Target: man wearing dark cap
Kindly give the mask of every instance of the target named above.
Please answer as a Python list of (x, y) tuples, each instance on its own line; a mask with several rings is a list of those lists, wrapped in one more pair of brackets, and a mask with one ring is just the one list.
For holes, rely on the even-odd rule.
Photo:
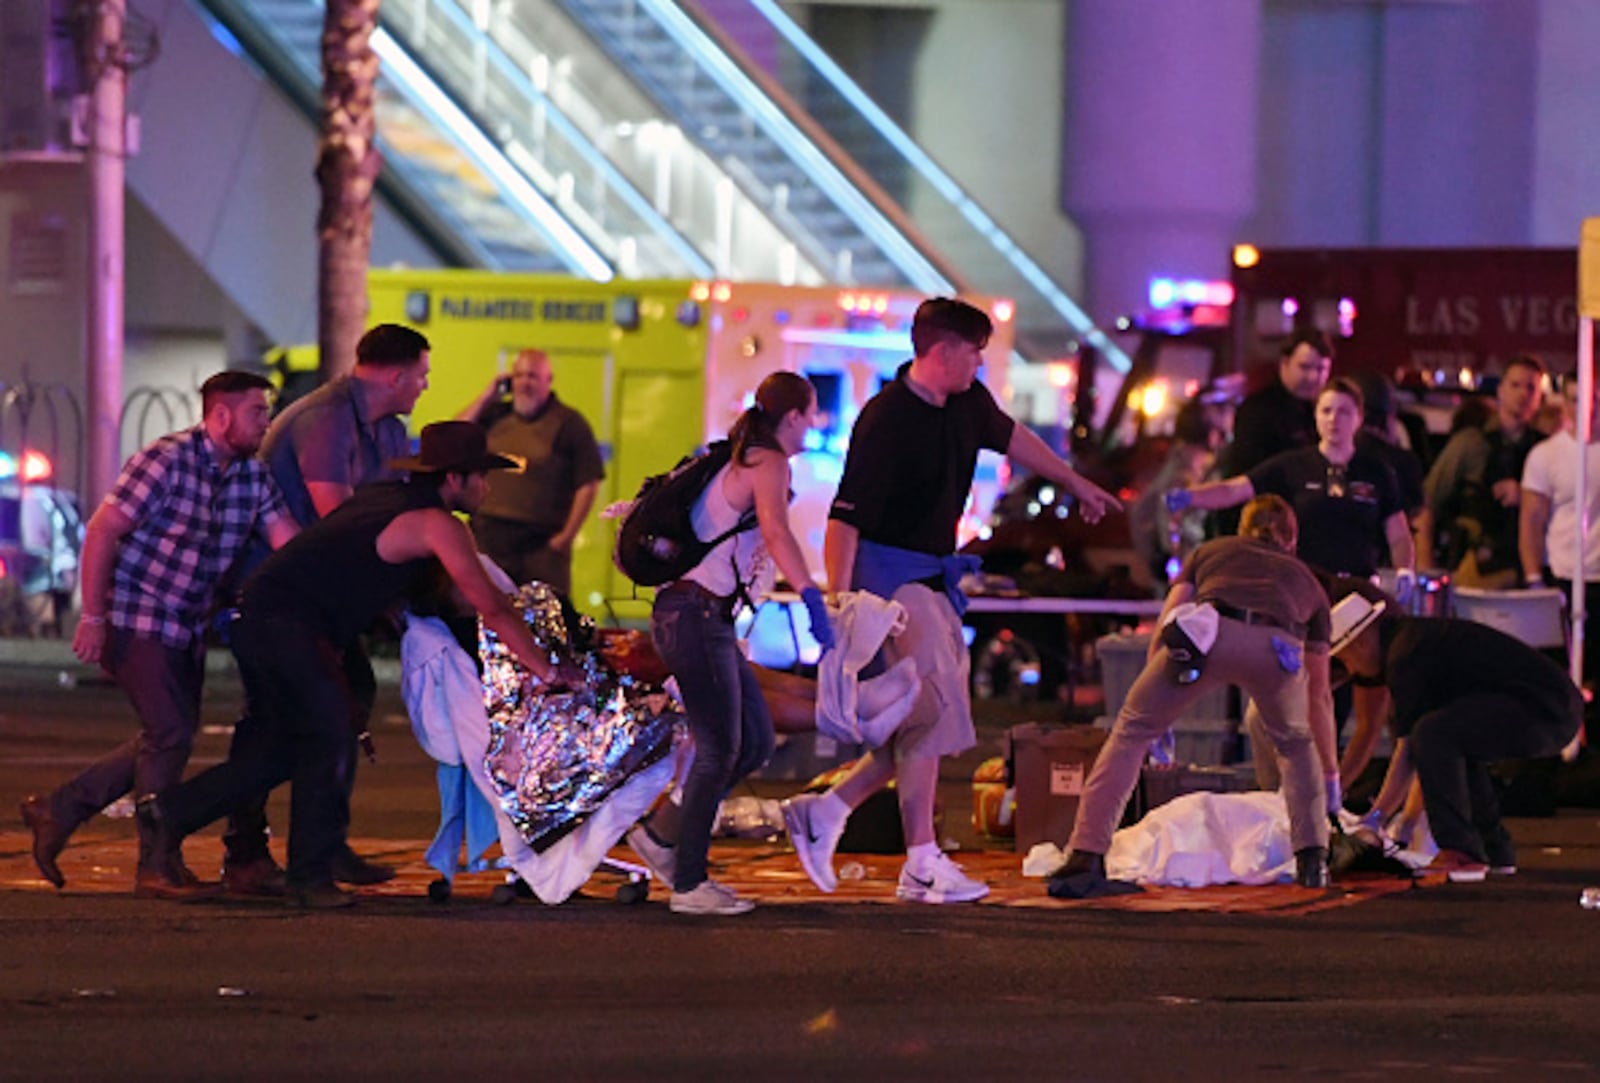
[(1515, 848), (1504, 826), (1488, 767), (1492, 762), (1550, 756), (1559, 753), (1576, 735), (1582, 720), (1583, 698), (1562, 668), (1536, 649), (1487, 625), (1460, 619), (1398, 616), (1391, 600), (1364, 580), (1346, 579), (1335, 589), (1334, 627), (1345, 631), (1333, 641), (1332, 650), (1358, 681), (1386, 683), (1392, 702), (1391, 730), (1397, 741), (1387, 776), (1368, 823), (1377, 829), (1399, 810), (1413, 779), (1419, 779), (1430, 830), (1440, 849), (1431, 867), (1457, 882), (1480, 882), (1488, 873), (1507, 874), (1515, 872)]
[(293, 779), (287, 873), (290, 900), (314, 909), (347, 905), (354, 899), (334, 884), (333, 861), (346, 845), (350, 801), (342, 782), (357, 751), (351, 713), (366, 709), (347, 681), (345, 655), (361, 651), (358, 636), (380, 613), (427, 586), (440, 568), (535, 676), (548, 681), (555, 672), (510, 603), (488, 580), (467, 527), (451, 513), (474, 511), (487, 490), (487, 471), (512, 466), (506, 458), (488, 453), (481, 428), (466, 422), (441, 422), (423, 429), (419, 456), (392, 462), (393, 468), (411, 471), (410, 481), (368, 485), (271, 556), (246, 582), (232, 638), (250, 708), (225, 762), (139, 806), (140, 820), (174, 859), (182, 838), (284, 781)]
[(1118, 500), (1076, 472), (1027, 427), (1016, 423), (976, 378), (994, 325), (986, 313), (958, 299), (934, 298), (920, 304), (910, 329), (914, 356), (862, 410), (852, 432), (849, 453), (825, 534), (824, 555), (831, 591), (864, 590), (902, 604), (907, 615), (906, 629), (884, 646), (885, 662), (914, 659), (922, 690), (910, 714), (884, 746), (863, 757), (849, 775), (823, 795), (802, 795), (785, 804), (785, 822), (803, 869), (824, 892), (838, 886), (832, 857), (851, 811), (894, 779), (908, 852), (896, 893), (906, 901), (936, 904), (974, 901), (988, 892), (988, 886), (967, 876), (938, 846), (933, 815), (940, 757), (959, 754), (976, 744), (969, 685), (969, 659), (959, 618), (967, 603), (958, 583), (977, 559), (956, 553), (958, 521), (968, 498), (980, 449), (1005, 453), (1014, 464), (1053, 481), (1073, 497), (1080, 513), (1091, 524), (1122, 505)]

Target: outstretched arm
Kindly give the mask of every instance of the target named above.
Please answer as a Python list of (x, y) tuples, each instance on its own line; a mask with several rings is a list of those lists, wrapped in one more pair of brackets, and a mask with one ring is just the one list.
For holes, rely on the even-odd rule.
[(552, 682), (559, 677), (506, 595), (494, 586), (484, 569), (467, 525), (440, 508), (429, 508), (403, 513), (379, 534), (377, 547), (380, 558), (395, 563), (426, 556), (436, 557), (464, 599), (480, 613), (486, 626), (493, 630), (531, 672), (543, 682)]
[(1190, 499), (1185, 507), (1206, 511), (1215, 511), (1244, 504), (1256, 495), (1253, 484), (1247, 475), (1238, 475), (1220, 481), (1204, 484), (1188, 490)]
[(1089, 523), (1097, 522), (1109, 511), (1122, 511), (1124, 506), (1117, 498), (1081, 475), (1059, 456), (1035, 433), (1024, 424), (1015, 423), (1007, 449), (1007, 455), (1010, 460), (1028, 470), (1063, 486), (1078, 500), (1081, 512)]

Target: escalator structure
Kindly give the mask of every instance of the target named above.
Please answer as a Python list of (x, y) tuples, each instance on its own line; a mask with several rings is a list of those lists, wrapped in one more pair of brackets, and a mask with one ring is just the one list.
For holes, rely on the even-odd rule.
[[(1028, 360), (1062, 356), (1076, 341), (1088, 342), (1119, 369), (1127, 358), (1010, 238), (768, 0), (748, 0), (783, 49), (784, 85), (751, 63), (687, 0), (385, 0), (373, 46), (379, 56), (378, 139), (385, 159), (380, 191), (448, 263), (502, 270), (564, 272), (592, 278), (685, 277), (910, 288), (927, 293), (972, 292), (1015, 299), (1019, 353)], [(313, 118), (320, 102), (321, 0), (195, 0)]]

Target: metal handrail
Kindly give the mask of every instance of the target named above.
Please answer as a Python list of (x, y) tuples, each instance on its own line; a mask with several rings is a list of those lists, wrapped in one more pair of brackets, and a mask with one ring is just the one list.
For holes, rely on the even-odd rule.
[[(877, 138), (879, 149), (886, 149), (939, 197), (976, 234), (1033, 296), (1120, 371), (1126, 371), (1131, 363), (1127, 355), (1010, 235), (944, 169), (880, 108), (773, 0), (747, 0), (752, 10), (770, 25), (807, 75), (816, 77), (807, 87), (827, 86)], [(1021, 291), (997, 289), (967, 267), (963, 276), (969, 284), (987, 292), (1014, 293)], [(712, 22), (697, 6), (696, 0), (675, 0), (682, 7), (695, 13), (704, 25)], [(839, 138), (830, 130), (830, 140), (817, 142), (825, 151), (840, 146)], [(813, 109), (803, 111), (827, 131), (827, 125)], [(871, 155), (853, 155), (864, 171)], [(882, 192), (880, 185), (861, 186), (866, 193)], [(906, 230), (908, 238), (921, 238), (922, 230)], [(778, 101), (788, 100), (789, 94), (771, 95)], [(1030, 298), (1022, 295), (1015, 299), (1024, 306)], [(838, 153), (850, 155), (849, 146)]]

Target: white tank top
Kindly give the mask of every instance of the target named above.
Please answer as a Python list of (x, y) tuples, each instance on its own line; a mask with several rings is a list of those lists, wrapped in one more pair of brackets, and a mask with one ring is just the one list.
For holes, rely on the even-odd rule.
[[(737, 594), (741, 582), (753, 601), (771, 590), (776, 577), (758, 526), (724, 540), (712, 549), (700, 563), (683, 577), (697, 583), (719, 597), (730, 597)], [(724, 491), (724, 484), (732, 463), (717, 473), (698, 498), (691, 512), (691, 521), (697, 537), (707, 541), (735, 526), (747, 509), (736, 509), (729, 502)]]

